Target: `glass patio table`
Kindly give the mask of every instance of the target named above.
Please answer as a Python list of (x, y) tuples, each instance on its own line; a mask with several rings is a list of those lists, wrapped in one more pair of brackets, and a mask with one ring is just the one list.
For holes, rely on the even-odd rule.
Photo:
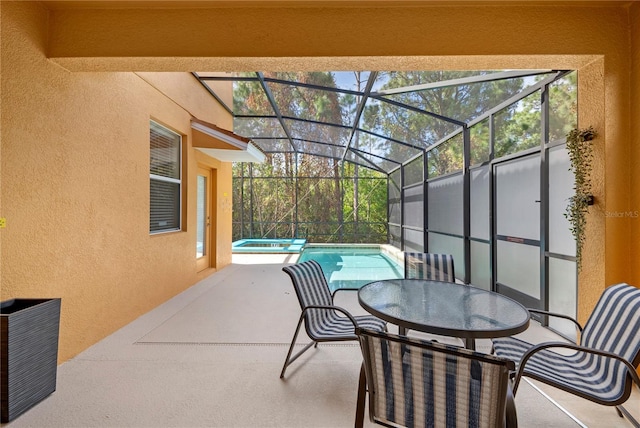
[(500, 337), (513, 335), (526, 330), (529, 324), (530, 315), (526, 308), (516, 301), (505, 296), (468, 285), (420, 279), (391, 279), (368, 283), (358, 291), (358, 299), (361, 306), (370, 313), (390, 323), (398, 325), (400, 334), (405, 335), (407, 329), (464, 339), (466, 348), (475, 349), (475, 339)]

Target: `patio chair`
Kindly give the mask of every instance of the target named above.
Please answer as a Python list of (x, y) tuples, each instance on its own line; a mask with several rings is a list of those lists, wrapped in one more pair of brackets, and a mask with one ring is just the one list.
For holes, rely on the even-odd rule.
[(468, 349), (358, 328), (356, 332), (359, 339), (364, 360), (360, 375), (355, 422), (355, 427), (362, 427), (364, 420), (365, 397), (368, 389), (369, 399), (369, 417), (372, 422), (389, 427), (502, 427), (517, 427), (517, 418), (513, 398), (509, 390), (509, 374), (515, 367), (513, 361), (498, 357), (475, 352)]
[(404, 277), (408, 279), (426, 279), (450, 282), (455, 282), (455, 273), (453, 256), (448, 254), (423, 253), (411, 252), (404, 252)]
[[(452, 255), (445, 254), (410, 252), (404, 252), (404, 279), (424, 279), (451, 282), (455, 282), (454, 260)], [(406, 334), (410, 331), (406, 329), (400, 332)]]
[[(320, 264), (313, 259), (305, 262), (283, 267), (283, 271), (289, 275), (291, 279), (302, 310), (285, 362), (280, 377), (283, 378), (287, 367), (312, 346), (317, 347), (318, 342), (347, 341), (356, 341), (355, 328), (361, 326), (376, 330), (386, 330), (386, 322), (370, 315), (353, 316), (345, 309), (334, 305), (333, 300), (335, 293), (331, 293)], [(292, 352), (303, 320), (307, 335), (313, 340), (292, 357)]]
[[(526, 376), (602, 405), (615, 406), (620, 417), (626, 416), (636, 427), (640, 426), (622, 405), (629, 397), (634, 383), (640, 388), (640, 379), (637, 374), (636, 370), (640, 362), (640, 289), (626, 284), (622, 283), (606, 288), (583, 328), (571, 317), (539, 310), (530, 309), (530, 313), (536, 313), (545, 316), (555, 316), (572, 321), (580, 333), (579, 345), (566, 342), (546, 342), (534, 345), (514, 337), (494, 339), (493, 343), (496, 355), (511, 359), (518, 362), (518, 368), (513, 381), (513, 391), (515, 396), (521, 377)], [(566, 350), (562, 354), (549, 349)]]

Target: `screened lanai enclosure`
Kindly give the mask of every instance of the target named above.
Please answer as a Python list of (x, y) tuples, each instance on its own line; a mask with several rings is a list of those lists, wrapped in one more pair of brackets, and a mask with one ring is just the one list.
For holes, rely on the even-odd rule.
[[(566, 70), (487, 70), (483, 71), (410, 71), (193, 73), (209, 91), (234, 117), (234, 133), (251, 139), (267, 155), (264, 163), (236, 163), (233, 168), (233, 240), (252, 238), (305, 238), (310, 242), (388, 243), (402, 250), (453, 254), (458, 280), (511, 296), (530, 307), (538, 307), (571, 315), (576, 313), (576, 245), (564, 212), (573, 193), (573, 176), (565, 143), (567, 134), (577, 123), (577, 73)], [(572, 326), (551, 326), (572, 336)]]

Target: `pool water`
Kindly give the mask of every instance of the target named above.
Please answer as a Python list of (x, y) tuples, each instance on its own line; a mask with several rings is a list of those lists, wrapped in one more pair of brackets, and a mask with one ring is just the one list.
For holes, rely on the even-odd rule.
[(358, 288), (367, 283), (378, 280), (387, 279), (402, 278), (405, 270), (394, 260), (382, 252), (379, 247), (310, 247), (306, 246), (300, 256), (297, 263), (312, 259), (317, 261), (321, 266), (332, 291), (341, 288)]

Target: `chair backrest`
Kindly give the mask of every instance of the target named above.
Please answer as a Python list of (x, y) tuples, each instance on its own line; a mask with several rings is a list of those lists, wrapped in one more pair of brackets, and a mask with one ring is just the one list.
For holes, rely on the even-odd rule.
[(448, 254), (423, 253), (411, 252), (405, 252), (404, 257), (404, 277), (412, 279), (426, 279), (450, 282), (455, 282), (455, 273), (453, 256)]
[(479, 427), (499, 427), (504, 425), (509, 372), (514, 369), (514, 363), (507, 359), (475, 352), (462, 348), (358, 328), (356, 330), (363, 353), (369, 398), (369, 409), (371, 420), (383, 424), (397, 424), (403, 426), (428, 427), (452, 426)]
[(581, 337), (581, 344), (584, 346), (614, 353), (622, 357), (637, 367), (640, 362), (640, 289), (624, 283), (608, 286), (603, 293), (584, 327)]
[[(309, 260), (304, 262), (283, 267), (282, 270), (290, 276), (300, 305), (303, 311), (306, 307), (316, 305), (329, 306), (333, 305), (333, 301), (329, 287), (320, 264), (314, 260)], [(318, 310), (310, 309), (305, 317), (307, 331), (317, 331), (317, 327), (328, 321), (331, 312), (324, 310)]]

